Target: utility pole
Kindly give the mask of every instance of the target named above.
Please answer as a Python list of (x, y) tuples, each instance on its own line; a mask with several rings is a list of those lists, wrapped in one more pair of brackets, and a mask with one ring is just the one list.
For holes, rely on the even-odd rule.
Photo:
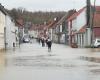
[(94, 35), (93, 32), (94, 22), (94, 18), (96, 9), (95, 6), (96, 0), (94, 0), (94, 3), (92, 11), (92, 18), (91, 31), (91, 41), (93, 45), (93, 39)]
[(96, 0), (94, 0), (94, 4), (92, 8), (91, 3), (91, 1), (89, 0), (87, 0), (87, 25), (89, 29), (90, 27), (90, 31), (91, 41), (91, 46), (93, 43), (93, 32), (94, 20), (95, 10), (95, 6)]
[[(87, 30), (86, 28), (87, 32), (86, 30), (87, 34), (86, 39), (88, 39), (89, 43), (86, 44), (91, 45), (92, 43), (92, 30), (91, 26), (92, 22), (92, 14), (91, 5), (91, 1), (90, 0), (86, 0), (86, 5), (87, 3), (86, 8), (87, 12), (86, 10), (87, 18)], [(89, 31), (89, 32), (88, 33), (88, 31)]]
[(90, 0), (87, 0), (86, 4), (88, 5), (86, 6), (87, 12), (87, 24), (90, 29), (90, 23), (91, 19), (90, 21), (91, 17), (91, 4)]

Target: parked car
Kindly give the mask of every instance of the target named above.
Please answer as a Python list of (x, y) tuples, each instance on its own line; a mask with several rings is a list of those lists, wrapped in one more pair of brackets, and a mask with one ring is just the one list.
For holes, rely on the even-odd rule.
[(78, 47), (77, 43), (72, 43), (71, 46), (73, 48), (78, 48)]
[(30, 41), (30, 39), (28, 38), (23, 38), (23, 42), (25, 43), (29, 43)]
[(92, 45), (96, 48), (100, 48), (100, 38), (96, 38), (94, 41), (94, 45)]

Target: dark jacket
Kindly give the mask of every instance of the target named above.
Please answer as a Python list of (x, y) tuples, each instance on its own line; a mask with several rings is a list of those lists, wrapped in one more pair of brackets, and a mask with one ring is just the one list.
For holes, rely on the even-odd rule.
[(51, 47), (52, 43), (51, 39), (50, 41), (49, 39), (47, 42), (48, 47)]

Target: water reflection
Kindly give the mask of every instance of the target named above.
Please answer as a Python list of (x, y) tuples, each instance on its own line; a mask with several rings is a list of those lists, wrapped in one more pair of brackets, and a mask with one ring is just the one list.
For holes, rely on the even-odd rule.
[(100, 48), (91, 48), (91, 50), (90, 48), (91, 52), (100, 52)]
[(92, 62), (100, 63), (100, 58), (98, 57), (92, 57), (80, 56), (80, 59), (83, 60), (89, 61)]
[(2, 72), (5, 66), (5, 51), (0, 51), (0, 74)]

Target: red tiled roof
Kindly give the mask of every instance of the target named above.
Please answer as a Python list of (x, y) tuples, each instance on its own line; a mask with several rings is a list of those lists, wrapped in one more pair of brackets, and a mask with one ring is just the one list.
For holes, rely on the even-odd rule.
[[(95, 9), (96, 7), (96, 11), (94, 15), (94, 27), (100, 27), (100, 6), (96, 6)], [(87, 7), (85, 7), (81, 9), (70, 17), (69, 17), (67, 21), (69, 21), (74, 19)], [(82, 27), (77, 33), (84, 33), (86, 31), (85, 26), (86, 28), (86, 25)]]
[(69, 21), (74, 19), (87, 7), (83, 7), (83, 8), (79, 10), (79, 11), (75, 13), (70, 17), (69, 17), (67, 21)]
[[(53, 28), (57, 27), (57, 24), (59, 27), (60, 24), (66, 20), (73, 14), (77, 11), (75, 10), (73, 10), (73, 12), (66, 13), (62, 18), (56, 21), (53, 21), (51, 24), (52, 29)], [(71, 11), (72, 11), (72, 10), (71, 9)]]
[(58, 27), (57, 26), (58, 21), (57, 21), (53, 24), (52, 28)]
[(24, 22), (23, 19), (17, 19), (16, 21), (18, 25), (23, 26)]
[(85, 25), (76, 33), (84, 33), (86, 30), (86, 25)]
[[(83, 8), (79, 10), (79, 11), (75, 13), (70, 17), (69, 17), (67, 21), (73, 20), (74, 19), (85, 9), (87, 8), (85, 7), (83, 7)], [(95, 9), (96, 7), (96, 12), (99, 12), (100, 14), (100, 6), (96, 6)]]
[(83, 8), (79, 10), (79, 11), (75, 13), (70, 17), (69, 17), (67, 21), (73, 20), (74, 19), (85, 9), (87, 8), (85, 7), (83, 7)]
[(47, 25), (46, 29), (50, 28), (54, 27), (53, 26), (56, 22), (57, 21), (53, 21), (48, 25)]
[(73, 15), (69, 17), (67, 21), (69, 21), (75, 19), (77, 16), (77, 12), (73, 14)]

